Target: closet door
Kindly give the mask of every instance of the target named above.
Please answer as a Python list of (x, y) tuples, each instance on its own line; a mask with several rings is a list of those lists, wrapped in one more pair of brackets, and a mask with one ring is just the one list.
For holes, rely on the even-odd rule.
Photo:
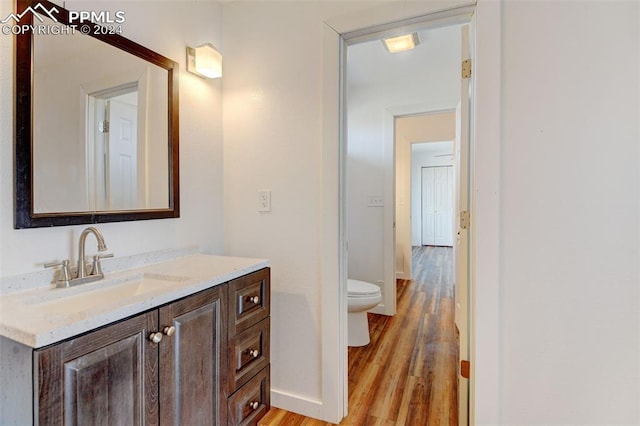
[(451, 166), (442, 166), (438, 167), (422, 167), (422, 245), (452, 246), (453, 240), (453, 230), (452, 226), (453, 212), (453, 170)]

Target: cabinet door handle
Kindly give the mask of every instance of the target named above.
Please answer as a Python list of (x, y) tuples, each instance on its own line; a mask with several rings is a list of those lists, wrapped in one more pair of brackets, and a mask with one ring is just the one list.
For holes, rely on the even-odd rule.
[(257, 401), (252, 401), (248, 403), (248, 405), (252, 410), (256, 410), (259, 406), (261, 404)]
[(175, 326), (166, 326), (165, 328), (164, 326), (163, 333), (166, 335), (170, 337), (171, 336), (175, 333), (176, 330)]
[(256, 358), (258, 357), (260, 353), (259, 350), (255, 349), (250, 349), (249, 352), (250, 356), (254, 357), (252, 358)]
[(260, 298), (257, 296), (253, 296), (248, 298), (249, 302), (253, 303), (254, 304), (259, 304), (260, 302)]
[(157, 344), (157, 343), (161, 342), (163, 334), (159, 332), (154, 332), (150, 334), (149, 339), (152, 342)]

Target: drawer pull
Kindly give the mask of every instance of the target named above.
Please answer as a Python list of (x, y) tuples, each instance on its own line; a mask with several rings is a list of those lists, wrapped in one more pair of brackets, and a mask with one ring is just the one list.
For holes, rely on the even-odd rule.
[(252, 410), (256, 410), (259, 406), (260, 405), (258, 401), (251, 401), (253, 402), (249, 402), (248, 405)]
[(259, 350), (255, 349), (250, 349), (248, 354), (254, 358), (256, 358), (260, 355)]
[(259, 304), (260, 302), (260, 298), (257, 296), (253, 296), (248, 298), (249, 302), (253, 303), (254, 304)]
[(152, 342), (157, 344), (157, 343), (161, 342), (163, 334), (159, 332), (154, 332), (150, 334), (149, 339)]
[(166, 335), (170, 337), (171, 336), (175, 333), (176, 330), (175, 326), (166, 326), (165, 328), (164, 326), (163, 333)]

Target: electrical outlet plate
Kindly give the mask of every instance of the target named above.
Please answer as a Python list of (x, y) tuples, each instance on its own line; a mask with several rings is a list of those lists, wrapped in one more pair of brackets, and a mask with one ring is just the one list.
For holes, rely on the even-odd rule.
[(261, 212), (270, 212), (271, 210), (271, 191), (269, 190), (262, 190), (258, 191), (258, 211)]

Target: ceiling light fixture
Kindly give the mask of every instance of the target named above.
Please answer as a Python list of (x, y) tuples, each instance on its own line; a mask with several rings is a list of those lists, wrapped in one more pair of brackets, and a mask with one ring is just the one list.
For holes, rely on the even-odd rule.
[(384, 45), (385, 49), (391, 53), (394, 53), (409, 50), (415, 48), (420, 42), (419, 35), (415, 32), (413, 33), (404, 35), (385, 39), (382, 40)]
[(187, 70), (192, 73), (202, 77), (210, 78), (211, 79), (222, 77), (222, 56), (211, 43), (207, 43), (195, 48), (187, 47)]

